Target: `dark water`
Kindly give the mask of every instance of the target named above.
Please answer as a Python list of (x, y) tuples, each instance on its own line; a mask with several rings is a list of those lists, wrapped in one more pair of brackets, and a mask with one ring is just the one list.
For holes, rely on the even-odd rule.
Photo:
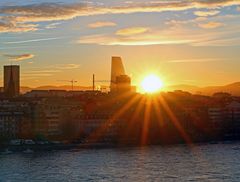
[(23, 182), (34, 181), (120, 181), (206, 181), (240, 181), (240, 143), (228, 144), (224, 144), (211, 144), (197, 145), (191, 148), (185, 145), (169, 146), (164, 147), (158, 146), (138, 148), (104, 149), (92, 150), (66, 151), (54, 151), (42, 153), (35, 152), (31, 154), (15, 153), (7, 155), (0, 155), (0, 182), (23, 181)]

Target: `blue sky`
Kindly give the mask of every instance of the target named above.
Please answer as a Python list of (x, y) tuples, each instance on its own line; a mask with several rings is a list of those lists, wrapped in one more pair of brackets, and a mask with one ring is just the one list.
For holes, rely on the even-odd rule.
[[(60, 85), (58, 79), (76, 79), (80, 85), (90, 85), (92, 72), (100, 79), (108, 79), (110, 74), (110, 61), (112, 55), (122, 56), (127, 72), (132, 78), (134, 84), (138, 85), (145, 75), (152, 73), (158, 74), (167, 85), (176, 84), (188, 84), (201, 86), (226, 84), (240, 80), (239, 66), (240, 48), (240, 0), (194, 0), (190, 1), (182, 0), (175, 1), (167, 0), (157, 0), (153, 1), (139, 0), (126, 1), (120, 0), (78, 1), (74, 0), (62, 1), (45, 1), (36, 1), (1, 0), (0, 5), (0, 66), (11, 63), (21, 65), (21, 84), (26, 86), (53, 85)], [(0, 79), (2, 85), (2, 75)]]

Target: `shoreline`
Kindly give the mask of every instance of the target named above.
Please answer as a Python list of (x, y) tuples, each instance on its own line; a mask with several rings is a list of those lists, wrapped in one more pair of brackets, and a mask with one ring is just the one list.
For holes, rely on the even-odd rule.
[[(29, 151), (29, 153), (34, 152), (56, 151), (67, 150), (72, 150), (77, 149), (75, 150), (82, 149), (103, 149), (114, 148), (135, 147), (157, 146), (170, 146), (185, 145), (189, 145), (185, 143), (160, 144), (151, 144), (142, 146), (138, 144), (127, 144), (123, 145), (123, 144), (103, 143), (80, 143), (78, 144), (65, 144), (37, 145), (22, 145), (18, 146), (8, 145), (0, 145), (0, 154), (5, 152), (6, 150), (10, 152), (22, 152)], [(222, 140), (220, 141), (214, 141), (198, 142), (192, 144), (194, 145), (215, 144), (231, 144), (240, 142), (240, 140)]]

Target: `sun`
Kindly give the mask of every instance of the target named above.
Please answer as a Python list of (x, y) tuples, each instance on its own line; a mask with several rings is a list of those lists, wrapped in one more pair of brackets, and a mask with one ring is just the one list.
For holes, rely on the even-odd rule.
[(159, 91), (163, 88), (163, 83), (161, 79), (157, 76), (153, 74), (147, 76), (142, 80), (141, 85), (143, 92), (148, 93), (155, 93)]

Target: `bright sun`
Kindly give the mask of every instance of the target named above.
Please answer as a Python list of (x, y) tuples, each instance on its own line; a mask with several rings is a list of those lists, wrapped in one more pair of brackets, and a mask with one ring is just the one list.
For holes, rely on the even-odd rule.
[(151, 75), (146, 76), (141, 83), (142, 90), (146, 93), (153, 93), (157, 92), (163, 87), (163, 83), (159, 77), (155, 75), (151, 74)]

